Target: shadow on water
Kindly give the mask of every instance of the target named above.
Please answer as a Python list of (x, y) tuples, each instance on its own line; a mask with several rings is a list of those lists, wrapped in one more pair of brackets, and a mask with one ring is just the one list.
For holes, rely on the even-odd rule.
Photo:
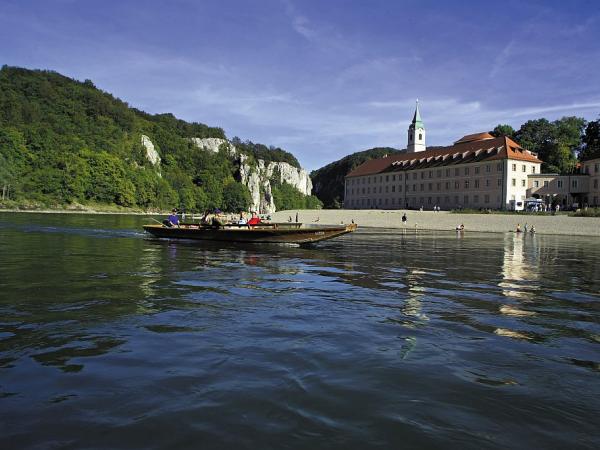
[(599, 435), (589, 418), (597, 416), (600, 333), (600, 243), (573, 237), (407, 232), (368, 229), (308, 248), (275, 245), (229, 244), (154, 239), (140, 232), (146, 217), (0, 214), (0, 418), (6, 424), (0, 444), (24, 447), (53, 443), (59, 446), (161, 448), (208, 442), (212, 448), (294, 447), (359, 448), (398, 445), (423, 448), (592, 447)]

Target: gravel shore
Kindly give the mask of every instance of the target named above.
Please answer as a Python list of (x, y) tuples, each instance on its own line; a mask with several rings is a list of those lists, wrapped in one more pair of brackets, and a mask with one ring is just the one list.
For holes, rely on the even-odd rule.
[(514, 231), (519, 223), (522, 229), (527, 222), (528, 227), (535, 226), (536, 231), (541, 234), (596, 236), (600, 236), (600, 218), (580, 217), (570, 217), (565, 214), (555, 215), (481, 214), (457, 214), (444, 211), (440, 212), (404, 210), (294, 210), (290, 211), (278, 211), (272, 215), (273, 220), (279, 222), (287, 222), (291, 216), (294, 221), (298, 212), (299, 222), (325, 224), (330, 225), (344, 223), (351, 223), (352, 220), (360, 226), (386, 228), (403, 228), (401, 218), (404, 212), (408, 215), (406, 228), (430, 230), (451, 231), (463, 223), (466, 231), (491, 232), (505, 232)]

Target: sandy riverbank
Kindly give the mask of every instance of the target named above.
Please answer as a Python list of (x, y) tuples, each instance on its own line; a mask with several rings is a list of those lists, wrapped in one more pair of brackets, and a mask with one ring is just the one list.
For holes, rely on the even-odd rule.
[[(526, 222), (529, 226), (534, 225), (539, 234), (595, 236), (600, 237), (600, 218), (578, 217), (570, 217), (562, 214), (557, 216), (545, 215), (489, 214), (456, 214), (448, 212), (389, 210), (299, 210), (298, 214), (300, 222), (326, 224), (350, 223), (353, 219), (359, 226), (387, 228), (403, 228), (401, 218), (403, 213), (407, 214), (407, 227), (412, 229), (416, 226), (420, 229), (450, 231), (455, 230), (456, 226), (464, 224), (466, 231), (494, 232), (506, 232), (514, 230), (519, 222), (522, 228)], [(278, 211), (272, 215), (273, 221), (287, 222), (290, 216), (294, 219), (297, 211)]]

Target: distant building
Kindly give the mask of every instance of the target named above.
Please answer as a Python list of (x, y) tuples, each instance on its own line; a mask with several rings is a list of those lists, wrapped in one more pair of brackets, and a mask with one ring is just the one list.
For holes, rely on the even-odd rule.
[(408, 130), (407, 152), (367, 161), (345, 176), (345, 195), (344, 208), (349, 209), (390, 209), (417, 208), (432, 209), (435, 205), (445, 209), (461, 208), (523, 209), (529, 186), (529, 176), (539, 174), (541, 163), (536, 154), (524, 148), (508, 137), (495, 137), (486, 132), (464, 136), (451, 146), (426, 149), (425, 140), (425, 129), (417, 103), (414, 116)]
[(528, 180), (528, 185), (527, 196), (541, 199), (547, 204), (559, 204), (564, 207), (600, 206), (600, 158), (584, 160), (580, 166), (578, 172), (570, 175), (546, 174), (531, 175)]

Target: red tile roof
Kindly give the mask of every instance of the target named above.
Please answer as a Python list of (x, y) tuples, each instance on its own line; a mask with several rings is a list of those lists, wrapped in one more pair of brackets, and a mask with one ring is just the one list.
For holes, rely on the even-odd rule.
[(538, 163), (542, 163), (534, 153), (524, 149), (512, 139), (504, 136), (495, 138), (488, 133), (479, 133), (465, 136), (451, 146), (434, 148), (419, 152), (397, 154), (367, 161), (345, 176), (350, 177), (361, 176), (393, 171), (451, 165), (475, 162), (508, 159)]

